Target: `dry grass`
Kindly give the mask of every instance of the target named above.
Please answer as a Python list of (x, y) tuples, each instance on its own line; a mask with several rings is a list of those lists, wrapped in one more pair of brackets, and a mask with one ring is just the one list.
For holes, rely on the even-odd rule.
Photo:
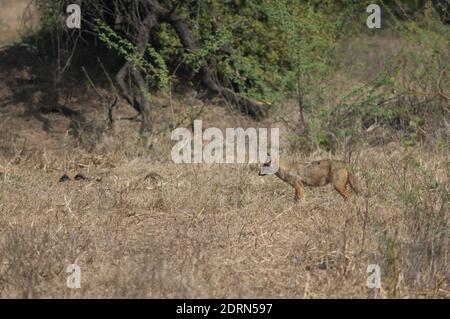
[[(354, 159), (363, 193), (354, 197), (348, 205), (329, 187), (308, 189), (306, 202), (298, 205), (293, 202), (293, 190), (274, 177), (258, 177), (254, 168), (244, 165), (177, 165), (167, 161), (141, 157), (129, 158), (119, 146), (114, 153), (88, 154), (78, 149), (61, 149), (60, 155), (42, 149), (24, 150), (21, 144), (2, 133), (0, 167), (0, 297), (215, 297), (219, 298), (242, 297), (309, 298), (328, 297), (419, 297), (450, 298), (448, 270), (449, 184), (448, 150), (436, 148), (432, 153), (420, 148), (404, 151), (395, 143), (378, 148), (362, 149)], [(382, 290), (376, 292), (366, 287), (367, 264), (378, 263), (382, 270)], [(82, 272), (82, 289), (66, 288), (66, 266), (72, 263), (79, 264)], [(65, 170), (70, 177), (81, 171), (90, 180), (57, 182)], [(162, 177), (144, 179), (150, 171)]]

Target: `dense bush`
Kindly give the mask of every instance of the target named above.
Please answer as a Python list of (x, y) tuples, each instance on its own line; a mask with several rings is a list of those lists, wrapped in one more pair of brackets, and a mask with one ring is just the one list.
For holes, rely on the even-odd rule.
[[(448, 23), (448, 7), (434, 1), (385, 1), (382, 5), (382, 30), (370, 30), (365, 25), (367, 1), (277, 1), (237, 0), (224, 2), (215, 0), (193, 1), (139, 1), (117, 0), (112, 2), (82, 2), (83, 26), (81, 33), (90, 43), (87, 54), (99, 54), (102, 44), (108, 49), (107, 53), (129, 63), (144, 73), (147, 85), (137, 84), (134, 92), (144, 91), (141, 102), (129, 101), (138, 111), (146, 110), (143, 100), (149, 99), (154, 90), (169, 90), (170, 81), (180, 78), (196, 87), (220, 88), (215, 93), (240, 103), (258, 118), (266, 115), (253, 111), (259, 106), (251, 101), (269, 102), (272, 109), (291, 130), (290, 139), (296, 147), (333, 149), (336, 144), (346, 144), (349, 140), (357, 140), (379, 126), (402, 131), (407, 145), (423, 139), (424, 133), (437, 128), (447, 128), (439, 120), (448, 118), (449, 93), (450, 35)], [(75, 35), (57, 31), (64, 21), (60, 17), (68, 1), (36, 0), (42, 19), (42, 32), (51, 32), (57, 37), (72, 39)], [(139, 17), (153, 8), (167, 9), (170, 14), (153, 22), (146, 50), (138, 50)], [(385, 50), (371, 47), (367, 40), (388, 33), (392, 41), (399, 49), (383, 57), (377, 65), (368, 58), (370, 51), (383, 55)], [(368, 69), (359, 78), (341, 64), (348, 58), (344, 54), (356, 56), (348, 63)], [(173, 21), (183, 21), (192, 41), (185, 41)], [(285, 99), (294, 99), (295, 109), (282, 106)], [(356, 43), (354, 51), (346, 50), (352, 41)], [(69, 46), (74, 45), (74, 41), (62, 41)], [(350, 84), (342, 87), (342, 78)], [(167, 18), (174, 12), (176, 19)], [(72, 57), (69, 47), (66, 56)]]

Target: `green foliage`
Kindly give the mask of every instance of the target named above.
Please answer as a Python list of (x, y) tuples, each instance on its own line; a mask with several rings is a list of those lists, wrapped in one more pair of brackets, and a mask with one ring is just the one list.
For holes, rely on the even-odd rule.
[(131, 63), (132, 67), (139, 68), (144, 71), (145, 78), (148, 82), (157, 83), (157, 87), (163, 92), (167, 92), (169, 85), (169, 72), (164, 59), (157, 51), (148, 44), (146, 50), (146, 55), (142, 56), (137, 52), (137, 48), (129, 40), (125, 39), (119, 35), (110, 27), (105, 23), (99, 19), (96, 20), (97, 25), (96, 29), (99, 39), (110, 49), (111, 49), (126, 60)]
[(203, 44), (201, 48), (193, 52), (187, 52), (184, 57), (186, 62), (190, 64), (193, 70), (194, 74), (198, 72), (202, 66), (206, 64), (208, 56), (213, 55), (218, 55), (221, 48), (225, 45), (231, 41), (232, 35), (225, 27), (221, 27), (215, 34), (211, 34), (205, 39)]
[[(448, 118), (448, 99), (450, 88), (450, 77), (448, 71), (450, 67), (450, 28), (441, 21), (432, 7), (428, 6), (420, 17), (399, 20), (393, 12), (388, 18), (390, 34), (386, 34), (403, 47), (395, 55), (385, 57), (372, 79), (367, 78), (364, 82), (357, 84), (347, 92), (342, 92), (341, 97), (324, 112), (314, 115), (322, 125), (322, 132), (317, 133), (321, 144), (328, 145), (327, 132), (335, 138), (342, 141), (347, 136), (363, 135), (365, 130), (373, 125), (390, 127), (403, 132), (403, 143), (405, 147), (413, 146), (423, 137), (423, 133), (428, 130), (437, 131), (439, 119)], [(369, 66), (371, 61), (363, 60), (362, 66)], [(373, 48), (368, 47), (368, 53)]]
[[(322, 80), (326, 78), (332, 68), (336, 45), (340, 30), (341, 16), (333, 10), (333, 4), (329, 2), (321, 3), (319, 10), (317, 4), (309, 2), (301, 2), (281, 1), (277, 2), (265, 1), (263, 5), (270, 21), (279, 34), (279, 50), (284, 58), (284, 63), (287, 67), (282, 70), (282, 84), (277, 88), (282, 90), (285, 96), (293, 96), (297, 102), (300, 114), (300, 123), (293, 123), (291, 126), (304, 127), (299, 133), (307, 136), (297, 135), (294, 139), (301, 149), (308, 144), (308, 139), (312, 138), (315, 144), (320, 145), (326, 144), (323, 134), (319, 131), (311, 117), (309, 122), (304, 120), (305, 113), (310, 114), (321, 102), (321, 93), (324, 89)], [(287, 118), (293, 118), (288, 114), (283, 114)]]

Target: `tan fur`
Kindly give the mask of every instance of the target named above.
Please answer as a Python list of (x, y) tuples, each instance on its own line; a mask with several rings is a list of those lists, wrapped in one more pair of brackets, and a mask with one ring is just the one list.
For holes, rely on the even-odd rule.
[[(275, 175), (295, 188), (295, 200), (304, 200), (304, 186), (317, 187), (326, 185), (330, 183), (334, 186), (335, 190), (343, 197), (346, 202), (349, 198), (350, 194), (347, 189), (348, 184), (356, 194), (358, 190), (355, 179), (348, 169), (348, 165), (342, 161), (325, 159), (308, 163), (297, 163), (285, 161), (280, 159), (278, 162), (279, 169)], [(261, 170), (259, 175), (263, 175)], [(268, 166), (268, 162), (264, 166)], [(274, 163), (269, 163), (271, 165)]]

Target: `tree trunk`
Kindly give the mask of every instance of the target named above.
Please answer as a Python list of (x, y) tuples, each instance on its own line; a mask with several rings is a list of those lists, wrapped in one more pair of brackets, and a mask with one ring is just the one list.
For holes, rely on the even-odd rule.
[[(212, 93), (221, 95), (236, 106), (243, 112), (258, 120), (260, 120), (266, 117), (270, 106), (269, 104), (253, 100), (238, 94), (229, 88), (222, 86), (219, 82), (214, 79), (213, 73), (209, 65), (205, 64), (200, 71), (200, 77), (203, 83)], [(173, 12), (175, 10), (168, 10), (161, 6), (157, 0), (147, 0), (151, 7), (151, 8), (155, 10), (158, 20), (170, 24), (174, 29), (184, 47), (191, 52), (200, 49), (198, 41), (194, 36), (184, 19)]]
[[(148, 91), (148, 86), (144, 78), (140, 69), (132, 65), (127, 60), (116, 76), (117, 82), (122, 94), (128, 103), (139, 112), (142, 117), (141, 128), (140, 130), (141, 134), (150, 133), (152, 132), (152, 107), (146, 95)], [(144, 56), (149, 39), (151, 29), (155, 24), (155, 18), (150, 12), (138, 27), (136, 40), (137, 54), (142, 57)], [(134, 84), (138, 87), (139, 93), (139, 99), (133, 98), (128, 89), (124, 78), (130, 73)]]
[[(168, 23), (175, 31), (185, 49), (192, 52), (202, 48), (198, 40), (191, 31), (188, 25), (182, 17), (174, 13), (176, 6), (170, 10), (165, 8), (156, 0), (144, 0), (137, 2), (132, 15), (134, 21), (130, 24), (138, 23), (135, 34), (135, 43), (139, 56), (143, 57), (146, 50), (152, 28), (159, 23)], [(137, 110), (142, 117), (141, 133), (152, 132), (152, 107), (146, 96), (148, 86), (140, 69), (133, 66), (130, 62), (126, 61), (116, 76), (116, 79), (122, 95), (131, 106)], [(243, 112), (258, 120), (262, 119), (266, 117), (270, 106), (269, 104), (253, 100), (240, 95), (229, 88), (222, 86), (219, 81), (215, 78), (214, 73), (210, 65), (207, 62), (201, 69), (199, 73), (200, 78), (204, 86), (212, 93), (223, 97), (237, 107)], [(125, 80), (128, 75), (131, 76), (132, 83), (138, 87), (139, 91), (138, 97), (133, 97), (126, 84)]]

